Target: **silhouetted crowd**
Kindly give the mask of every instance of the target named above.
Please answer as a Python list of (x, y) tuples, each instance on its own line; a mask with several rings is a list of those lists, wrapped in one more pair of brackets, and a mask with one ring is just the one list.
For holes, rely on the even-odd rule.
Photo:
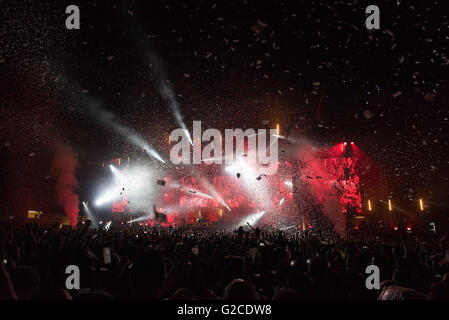
[[(250, 300), (335, 299), (377, 299), (382, 300), (449, 299), (449, 248), (447, 238), (435, 235), (418, 240), (414, 234), (402, 235), (395, 238), (378, 236), (374, 239), (346, 238), (335, 235), (331, 236), (295, 229), (280, 231), (269, 227), (257, 228), (242, 228), (228, 232), (197, 226), (163, 228), (159, 227), (125, 226), (93, 228), (88, 221), (75, 229), (56, 227), (47, 228), (32, 224), (21, 227), (6, 225), (0, 227), (2, 264), (0, 279), (0, 299), (63, 299), (97, 299)], [(373, 264), (380, 269), (380, 289), (368, 290), (366, 286), (366, 267)], [(80, 290), (66, 288), (66, 268), (70, 265), (78, 266), (80, 271)]]

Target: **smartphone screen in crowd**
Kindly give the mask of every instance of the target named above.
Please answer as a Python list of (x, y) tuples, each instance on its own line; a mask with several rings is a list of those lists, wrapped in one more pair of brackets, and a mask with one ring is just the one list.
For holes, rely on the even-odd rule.
[(111, 249), (110, 247), (107, 247), (103, 248), (103, 254), (104, 264), (107, 265), (111, 264)]

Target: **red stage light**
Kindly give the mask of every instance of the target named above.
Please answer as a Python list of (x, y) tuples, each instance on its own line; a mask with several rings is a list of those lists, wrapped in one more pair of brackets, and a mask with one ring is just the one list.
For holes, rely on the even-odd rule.
[(345, 147), (347, 144), (347, 142), (344, 142)]
[(351, 145), (355, 144), (353, 143), (355, 142), (351, 142)]
[(407, 227), (407, 229), (406, 227), (407, 231), (411, 231), (411, 227)]
[(358, 230), (360, 228), (357, 226), (356, 225), (355, 230)]
[(398, 227), (395, 226), (394, 229), (395, 231), (398, 230)]

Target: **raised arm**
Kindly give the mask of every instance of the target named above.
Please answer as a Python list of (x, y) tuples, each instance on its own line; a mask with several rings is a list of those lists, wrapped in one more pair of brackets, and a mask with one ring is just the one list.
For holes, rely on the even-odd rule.
[(5, 262), (4, 262), (6, 257), (4, 247), (4, 239), (1, 239), (1, 246), (0, 259), (1, 257), (0, 266), (0, 299), (5, 300), (17, 300), (17, 296), (16, 294), (8, 273), (6, 269)]

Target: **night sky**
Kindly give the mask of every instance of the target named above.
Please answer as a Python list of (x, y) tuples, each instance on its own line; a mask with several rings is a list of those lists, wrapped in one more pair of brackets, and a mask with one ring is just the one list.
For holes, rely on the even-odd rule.
[[(3, 215), (18, 214), (33, 207), (55, 212), (56, 194), (50, 163), (59, 144), (70, 146), (77, 155), (79, 165), (77, 176), (81, 187), (106, 158), (140, 155), (138, 149), (94, 120), (86, 108), (86, 99), (99, 103), (144, 137), (167, 159), (167, 136), (178, 125), (158, 89), (160, 80), (169, 83), (175, 91), (186, 125), (191, 128), (193, 120), (201, 120), (207, 128), (273, 128), (279, 122), (287, 135), (289, 127), (299, 129), (317, 145), (330, 145), (351, 140), (386, 171), (391, 192), (397, 197), (424, 195), (439, 205), (447, 204), (449, 162), (448, 158), (449, 90), (448, 81), (449, 11), (444, 1), (179, 1), (42, 1), (2, 0), (0, 4), (0, 161)], [(381, 30), (368, 31), (365, 27), (365, 7), (371, 3), (380, 7)], [(81, 12), (81, 30), (65, 29), (65, 7), (71, 4), (79, 5)]]

